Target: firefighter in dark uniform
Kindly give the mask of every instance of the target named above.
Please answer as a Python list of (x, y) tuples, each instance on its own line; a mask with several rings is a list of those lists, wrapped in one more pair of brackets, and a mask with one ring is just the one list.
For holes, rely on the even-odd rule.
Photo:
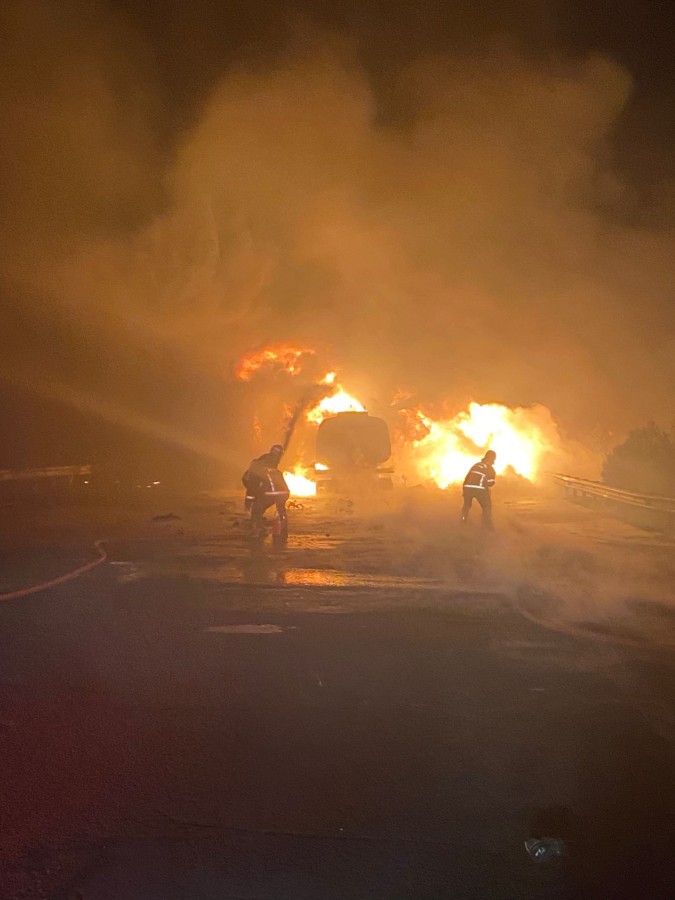
[(246, 490), (246, 508), (250, 510), (250, 518), (253, 531), (258, 535), (264, 534), (263, 519), (265, 511), (271, 506), (276, 505), (280, 528), (278, 537), (283, 541), (287, 540), (288, 532), (286, 505), (290, 492), (282, 472), (278, 468), (283, 452), (283, 446), (276, 444), (271, 447), (270, 451), (251, 461), (249, 467), (242, 477), (242, 482)]
[(496, 455), (494, 451), (488, 450), (481, 461), (474, 464), (467, 473), (463, 485), (463, 497), (464, 501), (461, 513), (462, 522), (466, 523), (474, 498), (480, 504), (482, 511), (482, 527), (492, 530), (491, 488), (494, 486), (496, 477), (494, 466)]

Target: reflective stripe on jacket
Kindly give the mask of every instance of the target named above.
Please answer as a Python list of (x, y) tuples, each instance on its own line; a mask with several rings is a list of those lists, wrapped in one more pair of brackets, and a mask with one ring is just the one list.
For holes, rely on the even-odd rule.
[(265, 495), (271, 497), (289, 495), (289, 488), (281, 471), (273, 464), (269, 464), (269, 453), (264, 455), (252, 461), (242, 480), (247, 491), (253, 497)]
[(463, 484), (464, 488), (470, 488), (478, 490), (487, 490), (494, 486), (496, 475), (494, 468), (485, 462), (481, 461), (474, 464), (468, 472)]

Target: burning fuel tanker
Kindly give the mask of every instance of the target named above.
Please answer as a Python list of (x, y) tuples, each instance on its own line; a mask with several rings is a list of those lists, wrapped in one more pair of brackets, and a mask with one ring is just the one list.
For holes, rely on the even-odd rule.
[(497, 473), (510, 471), (530, 481), (537, 481), (545, 456), (556, 449), (559, 441), (557, 430), (549, 411), (543, 406), (510, 408), (501, 404), (471, 402), (467, 408), (451, 416), (439, 415), (421, 406), (392, 406), (389, 421), (368, 414), (362, 403), (342, 386), (335, 370), (321, 371), (314, 349), (275, 345), (248, 354), (238, 363), (237, 378), (247, 381), (281, 376), (310, 382), (316, 398), (305, 406), (300, 428), (315, 430), (313, 455), (301, 457), (284, 474), (294, 496), (312, 496), (318, 491), (340, 490), (356, 477), (366, 478), (383, 487), (391, 487), (393, 469), (389, 463), (393, 454), (398, 469), (409, 477), (444, 488), (462, 481), (469, 467), (489, 448), (497, 452)]

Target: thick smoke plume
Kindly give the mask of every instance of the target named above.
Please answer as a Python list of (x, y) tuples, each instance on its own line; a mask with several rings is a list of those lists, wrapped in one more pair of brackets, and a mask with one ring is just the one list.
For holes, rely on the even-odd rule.
[(223, 446), (223, 461), (235, 464), (249, 437), (239, 418), (250, 403), (244, 388), (232, 386), (232, 364), (245, 350), (278, 340), (325, 348), (367, 396), (390, 398), (396, 389), (460, 408), (470, 400), (547, 405), (565, 433), (588, 442), (653, 419), (669, 425), (675, 376), (672, 235), (664, 218), (650, 230), (627, 224), (634, 192), (612, 165), (612, 135), (631, 93), (631, 78), (617, 63), (600, 56), (570, 59), (558, 54), (534, 61), (504, 46), (478, 53), (419, 58), (400, 70), (387, 89), (398, 116), (382, 118), (378, 91), (348, 42), (303, 26), (283, 54), (226, 68), (178, 137), (172, 128), (150, 48), (126, 18), (102, 3), (11, 0), (3, 6), (0, 162), (0, 255), (2, 303), (8, 311), (1, 376), (26, 393), (64, 402), (64, 397), (89, 397), (77, 406), (105, 418), (105, 409), (115, 407), (117, 425), (128, 409), (130, 429), (152, 418), (154, 434), (181, 432), (184, 447)]

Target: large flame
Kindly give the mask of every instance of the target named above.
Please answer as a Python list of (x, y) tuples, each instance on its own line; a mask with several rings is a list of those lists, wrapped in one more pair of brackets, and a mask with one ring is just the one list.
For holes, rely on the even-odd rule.
[(499, 404), (483, 404), (472, 402), (469, 409), (448, 420), (435, 420), (418, 410), (412, 414), (413, 437), (412, 442), (412, 461), (420, 477), (434, 480), (442, 489), (453, 483), (462, 482), (469, 468), (489, 448), (497, 454), (495, 469), (499, 474), (510, 468), (518, 474), (532, 481), (536, 480), (542, 458), (551, 447), (551, 440), (555, 427), (547, 411), (540, 407), (529, 409), (520, 407), (512, 409)]
[[(462, 482), (470, 466), (490, 448), (497, 453), (496, 469), (499, 474), (509, 469), (532, 481), (536, 480), (544, 456), (558, 444), (557, 432), (549, 411), (542, 407), (518, 407), (511, 409), (500, 404), (471, 402), (468, 409), (451, 418), (438, 418), (421, 409), (401, 411), (402, 426), (397, 430), (401, 461), (405, 460), (419, 478), (436, 482), (442, 488)], [(304, 411), (305, 423), (316, 426), (325, 419), (346, 412), (365, 412), (364, 405), (341, 385), (336, 371), (317, 370), (319, 360), (315, 349), (287, 344), (276, 344), (245, 354), (235, 371), (238, 378), (247, 382), (257, 375), (274, 377), (279, 373), (300, 378), (313, 386), (307, 389), (315, 398)], [(284, 473), (293, 496), (314, 496), (317, 484), (308, 477), (309, 469), (299, 465)]]
[(308, 469), (301, 466), (297, 466), (290, 470), (283, 473), (291, 495), (297, 497), (307, 497), (316, 495), (317, 486), (315, 482), (307, 477)]

